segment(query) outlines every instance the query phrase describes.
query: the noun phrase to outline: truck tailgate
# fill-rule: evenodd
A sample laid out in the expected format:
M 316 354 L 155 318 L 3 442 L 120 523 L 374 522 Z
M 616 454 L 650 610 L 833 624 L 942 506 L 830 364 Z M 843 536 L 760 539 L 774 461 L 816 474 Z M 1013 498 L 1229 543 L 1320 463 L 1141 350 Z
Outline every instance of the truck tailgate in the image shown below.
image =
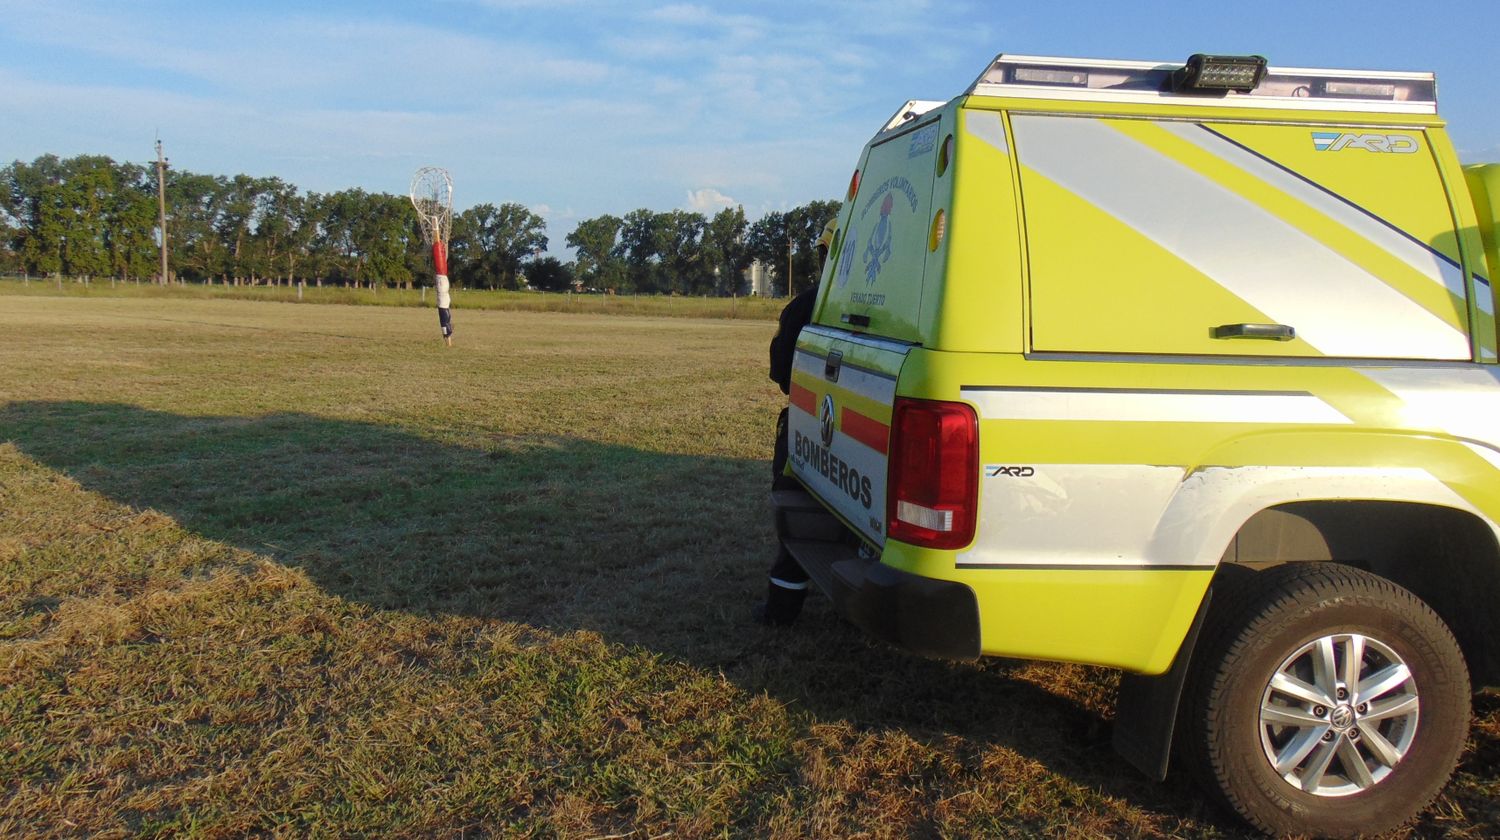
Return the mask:
M 884 546 L 886 527 L 886 486 L 890 428 L 897 378 L 911 345 L 812 325 L 800 334 L 792 375 L 789 420 L 789 455 L 793 473 L 816 497 L 865 538 L 877 546 Z

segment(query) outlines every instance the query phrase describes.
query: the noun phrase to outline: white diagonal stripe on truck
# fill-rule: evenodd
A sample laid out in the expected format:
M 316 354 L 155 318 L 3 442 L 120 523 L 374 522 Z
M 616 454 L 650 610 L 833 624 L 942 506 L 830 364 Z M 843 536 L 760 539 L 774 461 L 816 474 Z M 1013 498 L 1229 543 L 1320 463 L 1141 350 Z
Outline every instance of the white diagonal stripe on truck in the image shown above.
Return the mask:
M 1299 337 L 1326 355 L 1371 358 L 1468 359 L 1470 342 L 1462 332 L 1331 249 L 1247 199 L 1113 129 L 1098 119 L 1020 115 L 1013 117 L 1012 129 L 1022 164 L 1119 220 L 1278 322 L 1295 328 Z
M 1155 125 L 1237 167 L 1319 212 L 1405 263 L 1425 277 L 1460 298 L 1466 297 L 1464 274 L 1461 268 L 1390 224 L 1343 198 L 1254 153 L 1212 130 L 1195 123 L 1160 121 Z M 1482 296 L 1479 307 L 1488 314 L 1493 314 L 1492 306 Z

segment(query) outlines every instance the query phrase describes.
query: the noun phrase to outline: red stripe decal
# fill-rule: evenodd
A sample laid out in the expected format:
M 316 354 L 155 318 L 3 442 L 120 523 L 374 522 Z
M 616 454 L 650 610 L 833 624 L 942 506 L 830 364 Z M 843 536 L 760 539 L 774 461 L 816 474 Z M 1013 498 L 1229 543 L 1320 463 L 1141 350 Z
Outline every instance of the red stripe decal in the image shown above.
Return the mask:
M 883 455 L 888 454 L 889 426 L 845 407 L 841 413 L 841 430 L 850 437 Z
M 817 397 L 811 390 L 792 382 L 789 396 L 791 405 L 810 415 L 816 416 Z

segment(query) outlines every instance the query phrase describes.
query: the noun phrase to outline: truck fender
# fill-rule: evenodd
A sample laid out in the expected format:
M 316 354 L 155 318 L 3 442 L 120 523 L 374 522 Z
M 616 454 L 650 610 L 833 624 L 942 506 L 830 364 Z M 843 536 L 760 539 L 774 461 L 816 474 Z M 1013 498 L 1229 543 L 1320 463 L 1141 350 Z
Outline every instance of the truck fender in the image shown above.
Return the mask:
M 1145 775 L 1159 781 L 1165 780 L 1169 769 L 1173 737 L 1182 691 L 1192 663 L 1193 653 L 1214 592 L 1210 585 L 1179 648 L 1171 666 L 1165 673 L 1153 676 L 1130 673 L 1123 674 L 1118 688 L 1112 744 L 1117 753 Z

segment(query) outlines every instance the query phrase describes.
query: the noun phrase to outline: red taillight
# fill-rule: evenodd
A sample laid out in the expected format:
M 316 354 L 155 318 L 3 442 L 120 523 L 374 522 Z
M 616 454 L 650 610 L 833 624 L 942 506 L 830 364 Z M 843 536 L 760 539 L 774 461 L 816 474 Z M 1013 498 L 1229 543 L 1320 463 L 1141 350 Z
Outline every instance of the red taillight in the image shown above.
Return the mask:
M 979 470 L 977 420 L 973 409 L 967 404 L 897 398 L 893 411 L 887 519 L 888 536 L 917 546 L 941 549 L 960 549 L 972 541 L 975 529 Z
M 851 178 L 846 195 L 845 201 L 851 201 L 857 194 L 860 182 L 860 172 L 856 169 Z

